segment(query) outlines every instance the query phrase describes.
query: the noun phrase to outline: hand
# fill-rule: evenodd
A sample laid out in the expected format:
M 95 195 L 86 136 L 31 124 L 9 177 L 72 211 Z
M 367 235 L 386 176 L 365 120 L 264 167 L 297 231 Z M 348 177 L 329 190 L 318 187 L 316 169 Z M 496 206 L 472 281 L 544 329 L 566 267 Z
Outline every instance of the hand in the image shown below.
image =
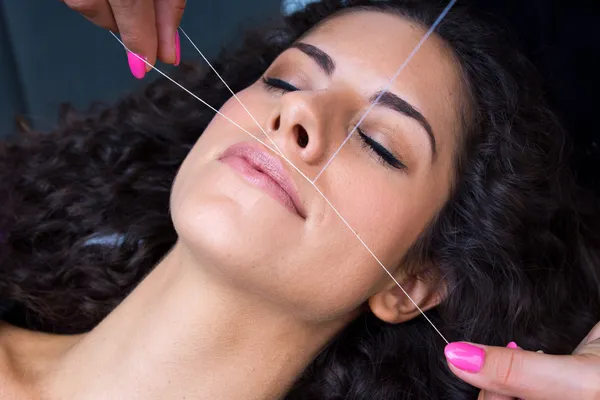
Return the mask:
M 154 65 L 157 59 L 169 64 L 178 65 L 180 60 L 180 43 L 178 28 L 187 0 L 61 0 L 70 8 L 80 13 L 95 24 L 103 28 L 120 33 L 121 39 L 129 50 L 147 61 L 150 65 Z M 128 61 L 132 74 L 140 80 L 151 67 L 132 54 L 128 54 Z
M 600 399 L 600 324 L 599 322 L 580 344 L 572 355 L 558 356 L 521 350 L 514 344 L 504 348 L 464 343 L 452 343 L 446 347 L 445 354 L 452 372 L 461 379 L 474 386 L 482 389 L 478 399 L 492 400 L 507 400 L 518 398 L 529 400 L 557 400 L 574 399 L 583 400 Z

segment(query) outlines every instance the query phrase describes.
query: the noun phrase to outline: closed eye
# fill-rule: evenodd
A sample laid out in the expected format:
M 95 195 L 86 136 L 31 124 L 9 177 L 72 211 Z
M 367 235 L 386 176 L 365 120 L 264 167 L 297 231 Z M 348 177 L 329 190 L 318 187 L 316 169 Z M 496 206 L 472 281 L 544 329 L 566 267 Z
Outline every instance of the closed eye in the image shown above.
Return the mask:
M 359 128 L 356 129 L 364 145 L 363 147 L 368 147 L 368 149 L 374 153 L 379 159 L 381 161 L 396 169 L 402 170 L 406 169 L 406 165 L 399 160 L 387 149 L 382 145 L 367 135 Z
M 289 92 L 298 91 L 299 89 L 287 82 L 277 78 L 262 77 L 262 82 L 264 83 L 268 90 L 278 90 L 284 92 Z
M 376 156 L 382 162 L 398 170 L 406 169 L 406 165 L 399 160 L 391 152 L 378 142 L 367 135 L 358 127 L 357 131 L 365 148 L 366 148 Z M 283 93 L 298 91 L 299 89 L 286 81 L 276 78 L 264 77 L 261 79 L 268 91 L 273 91 L 271 90 L 279 91 Z

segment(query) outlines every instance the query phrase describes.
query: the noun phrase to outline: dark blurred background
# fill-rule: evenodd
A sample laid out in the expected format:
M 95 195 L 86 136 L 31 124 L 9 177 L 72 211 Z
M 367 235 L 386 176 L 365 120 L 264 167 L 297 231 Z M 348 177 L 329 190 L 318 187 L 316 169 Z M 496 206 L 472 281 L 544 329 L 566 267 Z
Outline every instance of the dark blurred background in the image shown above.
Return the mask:
M 84 108 L 94 101 L 113 101 L 130 90 L 160 76 L 157 72 L 151 71 L 142 82 L 130 75 L 124 48 L 106 31 L 97 27 L 58 0 L 0 0 L 0 136 L 13 134 L 16 130 L 15 117 L 22 116 L 34 129 L 49 130 L 56 124 L 59 104 L 68 101 L 78 108 Z M 235 41 L 235 37 L 246 28 L 259 24 L 265 17 L 278 15 L 281 9 L 281 0 L 188 0 L 181 25 L 206 56 L 214 55 L 223 46 Z M 182 37 L 182 59 L 187 60 L 200 57 L 186 39 Z M 170 68 L 162 64 L 158 64 L 161 70 Z
M 83 110 L 93 101 L 110 102 L 159 75 L 152 70 L 141 83 L 130 75 L 124 51 L 111 35 L 92 24 L 57 0 L 0 0 L 0 138 L 15 134 L 19 120 L 38 130 L 51 130 L 56 124 L 59 105 L 67 101 Z M 458 0 L 492 13 L 506 21 L 520 41 L 527 54 L 537 65 L 544 77 L 550 101 L 573 136 L 577 148 L 573 162 L 581 182 L 600 193 L 600 133 L 596 122 L 600 84 L 600 0 Z M 203 52 L 210 57 L 222 47 L 234 43 L 246 28 L 258 25 L 266 18 L 275 18 L 280 12 L 302 6 L 303 0 L 188 0 L 182 26 Z M 189 43 L 182 37 L 182 59 L 187 60 L 200 58 Z

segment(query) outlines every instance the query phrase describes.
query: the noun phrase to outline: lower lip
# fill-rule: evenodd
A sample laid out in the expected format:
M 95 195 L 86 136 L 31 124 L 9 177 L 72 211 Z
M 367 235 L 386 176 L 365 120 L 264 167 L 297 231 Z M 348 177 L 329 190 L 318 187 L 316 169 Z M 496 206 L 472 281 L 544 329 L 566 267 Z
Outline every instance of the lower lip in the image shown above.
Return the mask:
M 242 157 L 234 156 L 230 156 L 221 159 L 222 162 L 228 165 L 236 171 L 241 174 L 243 178 L 253 185 L 261 189 L 273 198 L 279 202 L 290 211 L 295 214 L 299 214 L 293 202 L 285 190 L 276 182 L 270 177 L 255 168 Z

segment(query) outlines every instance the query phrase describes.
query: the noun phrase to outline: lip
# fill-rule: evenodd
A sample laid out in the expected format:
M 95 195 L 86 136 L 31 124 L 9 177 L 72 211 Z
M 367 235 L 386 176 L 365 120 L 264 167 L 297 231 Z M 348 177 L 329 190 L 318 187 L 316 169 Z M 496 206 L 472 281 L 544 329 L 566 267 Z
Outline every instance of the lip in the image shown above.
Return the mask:
M 243 142 L 232 145 L 227 148 L 219 158 L 219 161 L 228 165 L 237 172 L 250 183 L 260 188 L 273 198 L 279 202 L 290 211 L 305 219 L 306 215 L 298 194 L 296 186 L 288 173 L 284 168 L 279 159 L 257 145 L 251 143 Z

